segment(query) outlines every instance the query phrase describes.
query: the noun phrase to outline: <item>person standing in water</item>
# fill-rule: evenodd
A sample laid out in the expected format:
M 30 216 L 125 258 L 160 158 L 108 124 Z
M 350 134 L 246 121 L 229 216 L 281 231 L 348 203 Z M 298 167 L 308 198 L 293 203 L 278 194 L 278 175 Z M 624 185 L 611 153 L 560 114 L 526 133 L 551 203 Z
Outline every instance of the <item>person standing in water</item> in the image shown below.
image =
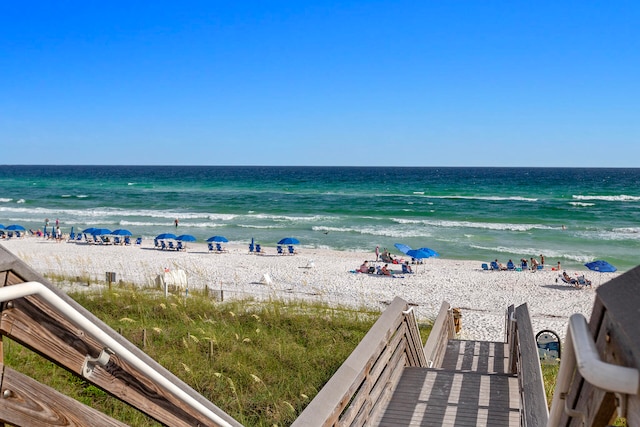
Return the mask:
M 174 221 L 175 226 L 177 229 L 179 222 L 180 221 L 176 218 Z

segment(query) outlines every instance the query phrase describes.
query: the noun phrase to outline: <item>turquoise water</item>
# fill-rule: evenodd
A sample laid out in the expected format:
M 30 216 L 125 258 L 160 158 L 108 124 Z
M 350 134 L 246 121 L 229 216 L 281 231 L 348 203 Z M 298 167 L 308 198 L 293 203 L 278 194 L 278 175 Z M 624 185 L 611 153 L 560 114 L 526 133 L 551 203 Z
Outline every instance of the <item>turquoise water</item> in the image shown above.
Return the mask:
M 549 262 L 561 261 L 564 266 L 578 266 L 595 259 L 605 259 L 624 271 L 640 264 L 640 169 L 452 168 L 238 167 L 45 166 L 3 166 L 0 170 L 0 223 L 6 225 L 17 223 L 32 229 L 43 228 L 46 217 L 53 223 L 58 219 L 64 232 L 98 226 L 112 229 L 127 228 L 137 235 L 150 238 L 162 232 L 175 232 L 174 218 L 180 219 L 178 232 L 192 234 L 202 241 L 215 234 L 223 235 L 233 242 L 247 243 L 253 238 L 264 246 L 273 246 L 282 237 L 295 236 L 303 246 L 350 250 L 372 250 L 378 245 L 392 249 L 394 243 L 401 242 L 413 247 L 431 247 L 446 259 L 503 260 L 544 255 Z

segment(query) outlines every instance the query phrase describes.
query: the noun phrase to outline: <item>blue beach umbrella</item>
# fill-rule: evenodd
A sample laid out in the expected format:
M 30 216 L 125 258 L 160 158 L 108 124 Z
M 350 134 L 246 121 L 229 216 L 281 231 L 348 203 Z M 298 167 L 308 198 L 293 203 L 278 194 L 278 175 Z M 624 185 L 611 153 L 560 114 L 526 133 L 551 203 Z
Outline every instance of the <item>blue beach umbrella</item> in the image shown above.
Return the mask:
M 399 243 L 395 243 L 394 246 L 400 251 L 405 254 L 407 254 L 407 252 L 411 250 L 411 247 L 405 244 Z
M 217 236 L 213 236 L 207 239 L 207 242 L 211 242 L 224 243 L 228 242 L 228 241 L 227 237 L 215 235 Z
M 194 242 L 197 240 L 195 236 L 186 234 L 182 235 L 175 237 L 175 240 L 179 241 L 190 242 Z
M 112 235 L 123 236 L 131 236 L 132 234 L 129 230 L 125 229 L 117 229 L 111 232 Z
M 12 231 L 26 231 L 26 229 L 22 226 L 17 224 L 13 224 L 6 227 L 5 226 L 5 230 Z
M 0 225 L 0 230 L 3 229 L 5 229 L 5 226 L 1 224 Z
M 155 237 L 156 240 L 163 240 L 172 239 L 176 239 L 177 236 L 175 234 L 169 233 L 162 233 Z
M 96 228 L 95 227 L 91 227 L 86 229 L 85 229 L 81 232 L 83 233 L 92 234 L 95 229 L 96 231 Z M 45 233 L 46 231 L 46 225 L 45 227 Z
M 440 255 L 435 251 L 434 250 L 427 247 L 422 247 L 424 248 L 420 248 L 419 250 L 424 252 L 430 254 L 430 257 L 436 257 Z
M 111 230 L 104 228 L 94 228 L 92 232 L 90 234 L 95 235 L 93 236 L 108 235 L 112 233 Z
M 416 259 L 423 259 L 430 258 L 432 255 L 430 253 L 423 251 L 419 249 L 412 249 L 408 251 L 407 251 L 406 255 Z
M 287 237 L 285 238 L 284 238 L 279 241 L 278 242 L 279 245 L 295 245 L 300 243 L 298 239 L 291 237 Z
M 587 268 L 593 271 L 602 272 L 613 272 L 617 271 L 617 268 L 606 261 L 602 260 L 598 260 L 584 264 Z

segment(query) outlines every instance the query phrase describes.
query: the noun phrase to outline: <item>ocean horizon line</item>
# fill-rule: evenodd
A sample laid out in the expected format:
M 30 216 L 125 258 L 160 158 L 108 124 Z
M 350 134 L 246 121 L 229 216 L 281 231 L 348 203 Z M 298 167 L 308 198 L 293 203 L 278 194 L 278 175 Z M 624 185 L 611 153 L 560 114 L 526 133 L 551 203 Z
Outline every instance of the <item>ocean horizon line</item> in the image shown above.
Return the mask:
M 223 165 L 157 164 L 64 164 L 35 163 L 31 164 L 2 164 L 1 167 L 129 167 L 144 168 L 148 167 L 171 168 L 227 168 L 231 167 L 248 168 L 338 168 L 369 169 L 480 169 L 493 169 L 516 170 L 520 169 L 543 170 L 565 170 L 567 169 L 576 170 L 640 170 L 640 167 L 593 166 L 487 166 L 480 166 L 476 165 L 466 166 L 414 166 L 400 165 L 396 166 L 380 165 L 273 165 L 233 164 Z

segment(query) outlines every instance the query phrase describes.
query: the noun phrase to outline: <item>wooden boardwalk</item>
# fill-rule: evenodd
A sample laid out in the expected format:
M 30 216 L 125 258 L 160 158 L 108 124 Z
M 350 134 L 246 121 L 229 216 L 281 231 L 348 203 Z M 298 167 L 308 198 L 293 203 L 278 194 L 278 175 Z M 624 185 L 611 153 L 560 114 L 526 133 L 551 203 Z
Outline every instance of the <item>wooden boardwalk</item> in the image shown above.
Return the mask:
M 449 340 L 441 368 L 405 367 L 395 390 L 377 425 L 383 426 L 520 426 L 519 401 L 519 388 L 517 376 L 508 374 L 508 353 L 507 344 L 500 342 L 492 342 Z

